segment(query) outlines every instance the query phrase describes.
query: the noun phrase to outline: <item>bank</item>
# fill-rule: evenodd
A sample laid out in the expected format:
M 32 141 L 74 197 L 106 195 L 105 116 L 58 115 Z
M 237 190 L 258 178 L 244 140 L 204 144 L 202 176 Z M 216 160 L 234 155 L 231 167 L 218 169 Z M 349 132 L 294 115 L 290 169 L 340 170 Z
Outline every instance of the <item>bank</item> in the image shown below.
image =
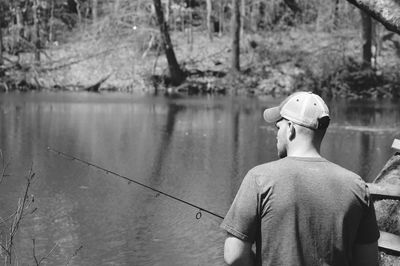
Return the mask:
M 297 90 L 310 90 L 328 97 L 367 98 L 397 98 L 400 87 L 400 71 L 396 36 L 382 43 L 380 54 L 376 59 L 377 63 L 375 68 L 363 68 L 360 61 L 362 48 L 359 38 L 359 33 L 354 30 L 331 32 L 316 32 L 311 28 L 304 27 L 260 34 L 245 34 L 241 41 L 241 72 L 232 74 L 230 70 L 231 52 L 231 42 L 229 36 L 213 36 L 212 40 L 203 32 L 195 32 L 191 41 L 186 32 L 172 32 L 172 39 L 177 59 L 187 76 L 186 82 L 179 86 L 173 86 L 169 83 L 166 59 L 161 50 L 157 31 L 146 28 L 132 30 L 120 36 L 83 36 L 77 35 L 64 44 L 54 43 L 43 50 L 40 64 L 35 64 L 33 53 L 21 53 L 17 56 L 5 54 L 5 63 L 0 72 L 0 90 L 30 90 L 109 91 L 179 93 L 187 94 L 210 93 L 262 95 L 273 95 L 288 94 Z

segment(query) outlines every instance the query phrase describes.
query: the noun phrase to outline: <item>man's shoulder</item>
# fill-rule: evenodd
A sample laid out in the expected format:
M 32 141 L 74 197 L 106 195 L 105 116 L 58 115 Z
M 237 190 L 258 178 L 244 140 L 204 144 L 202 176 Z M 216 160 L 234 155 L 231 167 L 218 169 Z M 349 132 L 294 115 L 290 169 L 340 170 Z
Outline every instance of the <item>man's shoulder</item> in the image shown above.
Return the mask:
M 348 169 L 336 164 L 332 162 L 329 162 L 330 168 L 327 169 L 328 174 L 329 173 L 331 181 L 337 184 L 341 184 L 343 189 L 345 188 L 358 198 L 362 202 L 363 202 L 367 205 L 369 205 L 370 198 L 370 194 L 366 182 L 356 173 Z
M 277 159 L 279 160 L 272 161 L 262 164 L 256 166 L 249 170 L 248 174 L 247 175 L 248 177 L 254 179 L 256 183 L 260 186 L 262 186 L 268 183 L 271 185 L 281 178 L 282 174 L 286 172 L 285 169 L 290 166 L 286 162 L 285 164 L 285 159 Z
M 273 180 L 277 178 L 281 179 L 283 175 L 284 176 L 289 175 L 294 173 L 303 172 L 304 168 L 309 166 L 304 164 L 312 163 L 314 166 L 321 167 L 321 171 L 328 174 L 331 178 L 342 180 L 344 182 L 354 183 L 357 186 L 364 186 L 364 182 L 362 178 L 357 174 L 352 171 L 341 166 L 326 159 L 322 158 L 318 160 L 303 160 L 296 158 L 285 157 L 284 158 L 258 165 L 249 170 L 248 175 L 257 179 L 262 178 L 268 177 L 269 180 Z M 320 162 L 316 164 L 313 162 Z
M 362 182 L 362 178 L 359 175 L 352 171 L 337 164 L 332 162 L 328 161 L 333 173 L 335 173 L 339 176 L 343 177 L 347 179 L 351 179 L 359 181 L 360 179 Z
M 279 160 L 272 161 L 262 164 L 256 166 L 252 168 L 249 172 L 254 175 L 262 175 L 271 171 L 276 171 L 282 168 L 284 168 L 288 165 L 285 163 L 285 159 L 277 159 Z

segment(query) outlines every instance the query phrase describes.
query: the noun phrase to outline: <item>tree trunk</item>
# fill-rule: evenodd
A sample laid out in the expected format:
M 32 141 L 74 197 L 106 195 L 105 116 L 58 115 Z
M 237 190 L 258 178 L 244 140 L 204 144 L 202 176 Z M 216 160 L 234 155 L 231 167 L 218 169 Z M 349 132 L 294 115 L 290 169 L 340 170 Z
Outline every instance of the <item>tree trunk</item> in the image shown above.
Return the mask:
M 389 30 L 400 34 L 400 1 L 396 0 L 346 0 L 356 6 L 380 22 Z
M 18 38 L 20 37 L 24 37 L 24 27 L 23 16 L 20 6 L 19 8 L 19 4 L 17 1 L 16 6 L 17 4 L 16 11 L 16 19 L 18 34 Z
M 54 16 L 54 11 L 55 5 L 54 1 L 56 0 L 51 0 L 51 7 L 49 24 L 49 32 L 48 34 L 49 38 L 49 42 L 52 43 L 54 42 L 54 21 L 55 23 Z
M 246 15 L 246 9 L 245 0 L 241 0 L 241 4 L 240 9 L 241 9 L 240 14 L 240 22 L 241 20 L 240 27 L 240 35 L 243 36 L 244 32 L 245 21 Z
M 252 32 L 255 33 L 256 33 L 258 29 L 258 25 L 259 9 L 259 0 L 253 0 L 251 4 L 250 19 L 250 27 Z
M 3 38 L 2 33 L 2 29 L 0 26 L 0 66 L 4 65 L 3 64 Z M 0 75 L 1 77 L 1 72 Z M 1 12 L 0 14 L 1 16 Z
M 168 25 L 169 25 L 170 19 L 170 1 L 168 0 L 164 0 L 165 4 L 165 20 L 167 24 Z
M 315 27 L 316 32 L 317 32 L 321 31 L 322 25 L 321 27 L 322 16 L 323 18 L 322 11 L 322 6 L 321 4 L 317 6 L 317 13 Z
M 372 46 L 372 19 L 368 14 L 361 10 L 360 11 L 361 15 L 362 27 L 362 35 L 361 33 L 362 39 L 362 63 L 363 67 L 368 68 L 372 67 L 371 66 L 371 62 L 372 54 L 371 50 Z
M 383 26 L 379 25 L 378 22 L 373 19 L 372 20 L 372 46 L 371 50 L 372 54 L 371 66 L 373 69 L 377 69 L 378 65 L 378 58 L 381 53 L 382 45 L 382 32 Z
M 78 22 L 79 26 L 81 25 L 82 21 L 81 5 L 80 0 L 75 0 L 77 13 L 78 18 Z
M 3 12 L 3 7 L 0 3 L 0 66 L 2 66 L 4 62 L 3 61 L 3 41 L 2 26 L 1 28 L 2 21 L 4 17 Z M 2 75 L 0 70 L 0 76 Z
M 173 48 L 168 30 L 166 22 L 164 20 L 164 15 L 162 10 L 161 1 L 159 0 L 154 0 L 154 5 L 158 22 L 159 23 L 161 36 L 163 43 L 163 45 L 168 63 L 170 77 L 173 85 L 178 85 L 182 83 L 186 78 L 185 74 L 181 69 L 177 61 Z
M 114 6 L 114 13 L 116 17 L 119 13 L 120 4 L 120 0 L 116 0 Z
M 189 26 L 188 31 L 189 29 L 188 39 L 188 43 L 190 44 L 189 48 L 191 48 L 188 50 L 192 51 L 193 49 L 194 36 L 193 35 L 193 9 L 191 6 L 189 9 Z
M 35 0 L 33 7 L 34 24 L 34 28 L 35 38 L 34 36 L 35 44 L 35 63 L 38 64 L 40 63 L 40 50 L 41 46 L 40 33 L 40 26 L 38 16 L 38 0 Z
M 207 28 L 210 41 L 214 40 L 213 39 L 213 31 L 211 18 L 212 16 L 212 2 L 211 0 L 207 0 L 206 5 L 207 3 Z
M 240 8 L 240 1 L 242 0 L 232 0 L 232 5 L 233 9 L 232 16 L 232 46 L 231 71 L 234 72 L 239 72 L 240 70 L 240 27 L 241 23 Z
M 93 23 L 96 24 L 98 19 L 98 0 L 92 0 L 92 15 Z
M 333 24 L 335 29 L 337 29 L 339 25 L 339 0 L 336 0 L 335 3 L 334 9 L 333 20 Z
M 220 0 L 219 11 L 219 23 L 218 28 L 219 32 L 218 36 L 221 37 L 222 37 L 222 36 L 224 29 L 224 2 L 225 2 L 224 0 Z

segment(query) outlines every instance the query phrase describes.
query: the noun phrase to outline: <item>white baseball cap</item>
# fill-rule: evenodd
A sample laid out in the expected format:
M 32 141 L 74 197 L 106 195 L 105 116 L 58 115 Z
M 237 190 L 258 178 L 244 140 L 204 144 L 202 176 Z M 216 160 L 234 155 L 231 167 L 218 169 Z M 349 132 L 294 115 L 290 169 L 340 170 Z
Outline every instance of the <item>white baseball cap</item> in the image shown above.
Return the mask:
M 284 118 L 302 126 L 307 127 L 313 129 L 321 129 L 326 128 L 329 124 L 329 110 L 326 104 L 323 99 L 319 96 L 311 92 L 296 92 L 288 97 L 278 106 L 266 109 L 263 113 L 264 120 L 270 123 L 275 123 L 281 119 Z

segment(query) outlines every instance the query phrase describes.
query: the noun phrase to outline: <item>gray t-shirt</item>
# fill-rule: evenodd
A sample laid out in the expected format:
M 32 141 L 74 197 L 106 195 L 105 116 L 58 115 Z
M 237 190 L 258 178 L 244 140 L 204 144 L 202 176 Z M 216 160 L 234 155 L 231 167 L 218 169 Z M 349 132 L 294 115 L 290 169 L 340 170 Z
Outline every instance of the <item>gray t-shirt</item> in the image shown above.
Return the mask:
M 356 174 L 322 158 L 285 157 L 286 158 L 258 166 L 250 170 L 245 177 L 230 209 L 221 225 L 227 232 L 244 241 L 256 244 L 256 254 L 258 265 L 296 266 L 329 265 L 345 266 L 351 264 L 353 246 L 357 243 L 371 243 L 376 241 L 379 237 L 374 207 L 370 199 L 368 188 L 364 181 Z

